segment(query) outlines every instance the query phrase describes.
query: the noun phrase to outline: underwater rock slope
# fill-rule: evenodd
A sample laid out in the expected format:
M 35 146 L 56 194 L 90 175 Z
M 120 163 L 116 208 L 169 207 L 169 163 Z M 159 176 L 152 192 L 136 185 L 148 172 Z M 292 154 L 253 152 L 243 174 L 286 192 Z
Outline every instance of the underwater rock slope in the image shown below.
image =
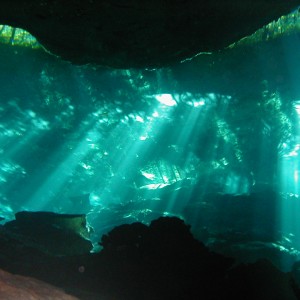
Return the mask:
M 252 264 L 244 264 L 236 265 L 234 260 L 209 251 L 202 243 L 193 238 L 189 226 L 185 225 L 183 221 L 175 217 L 162 217 L 151 222 L 149 226 L 139 223 L 125 224 L 117 227 L 102 237 L 101 242 L 103 250 L 98 253 L 87 253 L 79 255 L 66 256 L 47 254 L 42 252 L 30 245 L 15 232 L 10 234 L 9 229 L 2 228 L 0 232 L 1 249 L 0 264 L 1 269 L 19 274 L 37 278 L 56 286 L 81 299 L 91 300 L 96 299 L 140 300 L 193 299 L 249 299 L 296 300 L 299 290 L 290 274 L 281 272 L 268 261 L 262 260 Z M 53 246 L 58 242 L 52 237 Z M 22 284 L 18 287 L 23 292 Z M 28 279 L 28 287 L 32 282 Z

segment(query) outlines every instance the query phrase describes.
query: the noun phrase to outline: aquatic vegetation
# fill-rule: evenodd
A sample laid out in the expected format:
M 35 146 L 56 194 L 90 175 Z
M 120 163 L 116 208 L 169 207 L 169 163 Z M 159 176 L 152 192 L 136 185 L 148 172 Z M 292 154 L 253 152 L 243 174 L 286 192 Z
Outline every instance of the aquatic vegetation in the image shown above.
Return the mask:
M 289 14 L 285 15 L 274 21 L 264 26 L 253 34 L 249 36 L 245 37 L 239 41 L 229 46 L 231 48 L 248 45 L 255 44 L 263 42 L 267 42 L 281 37 L 300 33 L 300 13 L 299 8 Z
M 12 46 L 23 47 L 28 47 L 32 49 L 42 49 L 41 45 L 37 42 L 36 38 L 34 37 L 29 33 L 27 31 L 20 28 L 17 28 L 6 25 L 0 25 L 0 44 L 7 44 Z

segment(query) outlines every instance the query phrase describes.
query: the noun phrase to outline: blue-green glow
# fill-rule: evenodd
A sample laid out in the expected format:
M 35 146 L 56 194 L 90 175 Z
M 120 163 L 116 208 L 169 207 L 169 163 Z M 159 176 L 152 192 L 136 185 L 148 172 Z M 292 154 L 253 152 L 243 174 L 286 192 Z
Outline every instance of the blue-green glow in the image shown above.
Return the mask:
M 21 45 L 22 33 L 11 28 L 2 27 L 2 42 L 12 51 L 8 65 L 2 60 L 5 70 L 1 72 L 0 119 L 0 215 L 11 219 L 14 213 L 21 210 L 45 210 L 63 213 L 84 213 L 95 230 L 95 241 L 99 241 L 101 235 L 117 225 L 139 221 L 146 223 L 162 215 L 179 215 L 196 230 L 205 231 L 211 240 L 229 235 L 229 239 L 248 235 L 255 238 L 263 236 L 271 246 L 282 252 L 290 251 L 289 244 L 297 251 L 299 245 L 299 199 L 300 101 L 299 77 L 300 72 L 297 45 L 284 45 L 286 59 L 277 62 L 277 56 L 271 57 L 271 44 L 267 56 L 263 46 L 251 49 L 240 57 L 238 45 L 234 45 L 235 50 L 199 57 L 177 66 L 155 70 L 114 70 L 91 66 L 76 66 L 54 57 L 35 55 L 36 50 L 29 55 L 30 49 L 24 49 L 24 59 L 17 59 L 17 53 L 22 53 Z M 252 73 L 256 68 L 248 63 L 258 56 L 263 72 Z M 273 227 L 277 234 L 282 236 L 281 243 L 271 240 L 269 234 Z M 272 221 L 272 228 L 263 228 L 265 219 Z M 262 240 L 250 240 L 251 245 L 264 244 Z
M 162 104 L 168 106 L 175 106 L 177 103 L 174 99 L 172 95 L 170 94 L 159 94 L 161 95 L 156 95 L 156 97 L 157 101 L 158 101 Z

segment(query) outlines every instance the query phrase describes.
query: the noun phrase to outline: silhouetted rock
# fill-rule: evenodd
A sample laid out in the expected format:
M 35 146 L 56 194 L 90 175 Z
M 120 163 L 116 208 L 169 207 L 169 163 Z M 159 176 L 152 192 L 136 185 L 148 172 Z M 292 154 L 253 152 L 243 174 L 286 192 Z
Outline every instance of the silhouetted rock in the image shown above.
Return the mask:
M 32 212 L 24 211 L 16 213 L 16 220 L 8 222 L 4 225 L 4 228 L 14 233 L 16 238 L 23 242 L 27 246 L 32 247 L 53 255 L 71 255 L 87 253 L 92 250 L 92 243 L 87 239 L 89 234 L 86 222 L 85 215 L 76 215 L 58 214 L 50 212 Z
M 149 233 L 149 228 L 145 225 L 141 223 L 137 222 L 136 223 L 120 225 L 121 226 L 116 227 L 107 234 L 102 236 L 100 244 L 106 250 L 113 250 L 111 249 L 117 250 L 121 247 L 140 247 L 142 242 L 144 241 L 146 237 Z
M 104 299 L 109 300 L 115 299 L 120 300 L 164 300 L 168 299 L 183 300 L 194 300 L 198 299 L 219 300 L 227 299 L 236 300 L 244 299 L 259 300 L 296 300 L 297 290 L 296 281 L 292 281 L 290 275 L 282 272 L 267 261 L 260 261 L 253 264 L 238 264 L 231 258 L 212 252 L 200 242 L 193 237 L 188 226 L 181 219 L 174 217 L 162 217 L 151 222 L 149 226 L 141 223 L 124 224 L 115 228 L 101 238 L 101 243 L 104 249 L 98 253 L 87 253 L 83 255 L 62 256 L 58 257 L 46 254 L 35 248 L 30 248 L 21 242 L 17 234 L 0 226 L 0 267 L 5 270 L 26 276 L 34 277 L 61 288 L 82 300 Z M 21 285 L 20 290 L 25 293 L 27 289 Z M 31 286 L 31 280 L 28 278 L 28 285 Z
M 293 289 L 290 276 L 278 270 L 272 263 L 267 260 L 260 260 L 253 264 L 244 265 L 244 264 L 238 266 L 228 273 L 227 281 L 228 279 L 227 291 L 224 295 L 224 299 L 230 299 L 261 300 L 265 299 L 280 300 L 295 300 L 297 299 Z
M 299 5 L 299 0 L 254 1 L 246 0 L 238 2 L 234 1 L 206 0 L 175 1 L 163 0 L 146 1 L 132 0 L 123 3 L 118 1 L 70 1 L 62 3 L 58 1 L 39 1 L 33 0 L 24 2 L 8 0 L 1 2 L 0 23 L 23 28 L 29 31 L 49 50 L 53 53 L 76 63 L 94 63 L 106 66 L 119 68 L 148 67 L 159 67 L 176 62 L 192 56 L 200 52 L 214 51 L 219 50 L 246 36 L 284 14 L 288 13 Z

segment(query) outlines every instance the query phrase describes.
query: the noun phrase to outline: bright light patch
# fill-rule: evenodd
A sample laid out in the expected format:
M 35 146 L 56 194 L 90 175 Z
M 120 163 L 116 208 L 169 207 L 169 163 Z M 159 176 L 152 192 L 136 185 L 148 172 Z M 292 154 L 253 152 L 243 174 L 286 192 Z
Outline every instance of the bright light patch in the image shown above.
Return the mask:
M 209 93 L 207 96 L 209 99 L 213 101 L 216 100 L 216 94 L 214 93 Z
M 294 181 L 297 182 L 298 182 L 299 176 L 298 170 L 295 170 L 294 173 Z
M 27 111 L 27 112 L 29 116 L 33 118 L 36 117 L 36 113 L 30 110 Z
M 91 200 L 95 201 L 100 199 L 100 197 L 94 194 L 92 194 L 90 198 Z
M 297 101 L 295 105 L 295 109 L 298 115 L 300 115 L 300 101 Z
M 142 172 L 142 175 L 148 179 L 153 180 L 155 177 L 155 175 L 150 173 Z
M 98 149 L 98 146 L 96 144 L 92 143 L 88 145 L 91 147 L 89 148 L 94 149 Z
M 84 163 L 81 164 L 81 165 L 84 169 L 88 170 L 92 168 L 91 166 Z
M 164 182 L 168 183 L 169 182 L 169 178 L 167 176 L 163 175 L 163 178 Z
M 97 206 L 100 205 L 101 200 L 99 196 L 95 194 L 91 193 L 93 194 L 90 194 L 89 200 L 91 205 L 93 206 Z
M 199 100 L 201 101 L 194 102 L 193 105 L 195 107 L 204 106 L 205 105 L 205 101 L 203 100 Z
M 33 119 L 32 123 L 33 123 L 34 126 L 41 130 L 50 130 L 49 122 L 41 119 Z
M 159 113 L 156 111 L 151 115 L 154 117 L 159 117 Z
M 135 119 L 138 123 L 139 122 L 144 123 L 144 119 L 142 117 L 138 116 L 136 116 Z
M 104 124 L 102 123 L 107 123 L 108 122 L 108 118 L 103 118 L 99 120 L 99 123 Z
M 165 188 L 163 187 L 170 185 L 168 184 L 148 184 L 150 185 L 143 186 L 139 189 L 150 189 L 148 190 L 158 189 Z
M 300 144 L 296 144 L 295 148 L 289 153 L 283 156 L 286 157 L 294 157 L 298 156 L 298 152 L 300 148 Z
M 174 99 L 171 94 L 158 94 L 160 95 L 156 95 L 156 97 L 155 97 L 157 101 L 158 101 L 162 104 L 168 106 L 175 106 L 177 104 L 175 100 Z
M 146 140 L 147 138 L 147 136 L 141 136 L 138 138 L 142 141 Z

